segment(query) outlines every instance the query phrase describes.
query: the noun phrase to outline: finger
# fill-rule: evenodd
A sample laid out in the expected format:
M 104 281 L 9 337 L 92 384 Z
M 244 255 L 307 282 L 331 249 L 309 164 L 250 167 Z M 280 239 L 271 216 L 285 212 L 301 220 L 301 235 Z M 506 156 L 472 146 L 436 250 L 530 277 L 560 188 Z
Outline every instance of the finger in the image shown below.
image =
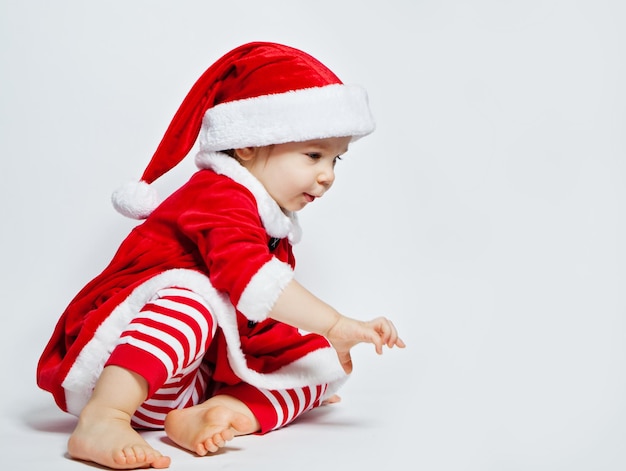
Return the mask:
M 337 352 L 340 363 L 346 374 L 350 374 L 352 372 L 353 366 L 351 356 L 349 351 L 345 352 Z
M 397 337 L 397 332 L 393 324 L 390 320 L 386 319 L 384 321 L 385 330 L 385 334 L 384 341 L 387 347 L 391 348 L 394 344 Z
M 399 337 L 397 329 L 393 323 L 394 322 L 389 321 L 392 331 L 392 333 L 389 339 L 388 343 L 388 347 L 391 348 L 394 346 L 401 346 L 399 345 L 404 343 L 402 341 Z
M 381 336 L 382 341 L 386 346 L 390 348 L 394 345 L 397 338 L 397 332 L 392 322 L 385 318 L 378 318 L 379 325 L 379 329 Z
M 383 346 L 385 343 L 381 337 L 377 332 L 373 337 L 373 343 L 374 343 L 377 354 L 381 355 L 383 352 Z
M 392 321 L 386 319 L 388 327 L 389 327 L 390 331 L 385 343 L 390 348 L 394 348 L 392 347 L 396 346 L 403 349 L 406 345 L 399 336 L 397 329 Z

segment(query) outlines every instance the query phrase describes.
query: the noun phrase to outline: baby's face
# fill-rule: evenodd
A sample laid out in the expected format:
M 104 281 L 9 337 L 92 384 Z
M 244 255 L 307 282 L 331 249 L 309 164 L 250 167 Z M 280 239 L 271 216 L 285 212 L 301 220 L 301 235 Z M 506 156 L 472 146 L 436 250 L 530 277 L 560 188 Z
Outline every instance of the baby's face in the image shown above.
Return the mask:
M 298 211 L 324 194 L 333 185 L 335 178 L 334 168 L 339 157 L 347 151 L 351 137 L 339 137 L 281 144 L 265 147 L 255 148 L 251 156 L 241 163 L 262 183 L 268 192 L 281 208 L 288 211 Z

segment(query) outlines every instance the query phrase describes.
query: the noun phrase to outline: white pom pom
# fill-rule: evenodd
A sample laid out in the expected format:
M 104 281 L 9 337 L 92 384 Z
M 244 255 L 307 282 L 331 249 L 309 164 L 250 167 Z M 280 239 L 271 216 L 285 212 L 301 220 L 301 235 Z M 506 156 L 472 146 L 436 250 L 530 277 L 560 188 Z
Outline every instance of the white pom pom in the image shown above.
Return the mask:
M 159 204 L 158 196 L 155 189 L 150 185 L 142 180 L 135 182 L 129 182 L 123 185 L 114 192 L 111 197 L 113 205 L 118 212 L 125 216 L 135 219 L 145 219 Z

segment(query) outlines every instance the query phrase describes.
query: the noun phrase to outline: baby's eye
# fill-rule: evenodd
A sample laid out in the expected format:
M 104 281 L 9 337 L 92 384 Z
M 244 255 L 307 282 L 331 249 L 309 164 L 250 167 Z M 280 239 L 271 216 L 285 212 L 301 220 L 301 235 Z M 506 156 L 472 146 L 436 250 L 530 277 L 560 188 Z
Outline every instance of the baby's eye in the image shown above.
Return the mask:
M 317 160 L 321 158 L 322 157 L 321 153 L 314 152 L 310 152 L 310 153 L 305 154 L 309 157 L 314 160 Z
M 335 165 L 338 161 L 342 160 L 342 157 L 340 156 L 336 156 L 333 161 L 333 165 Z

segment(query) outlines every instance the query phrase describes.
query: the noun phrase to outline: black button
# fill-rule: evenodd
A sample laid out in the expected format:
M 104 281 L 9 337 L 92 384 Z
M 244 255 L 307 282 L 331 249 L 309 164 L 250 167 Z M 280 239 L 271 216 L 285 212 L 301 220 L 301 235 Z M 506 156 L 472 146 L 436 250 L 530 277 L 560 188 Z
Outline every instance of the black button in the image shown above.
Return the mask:
M 268 246 L 270 250 L 270 251 L 274 251 L 277 247 L 279 244 L 281 239 L 280 238 L 272 237 L 269 241 Z

